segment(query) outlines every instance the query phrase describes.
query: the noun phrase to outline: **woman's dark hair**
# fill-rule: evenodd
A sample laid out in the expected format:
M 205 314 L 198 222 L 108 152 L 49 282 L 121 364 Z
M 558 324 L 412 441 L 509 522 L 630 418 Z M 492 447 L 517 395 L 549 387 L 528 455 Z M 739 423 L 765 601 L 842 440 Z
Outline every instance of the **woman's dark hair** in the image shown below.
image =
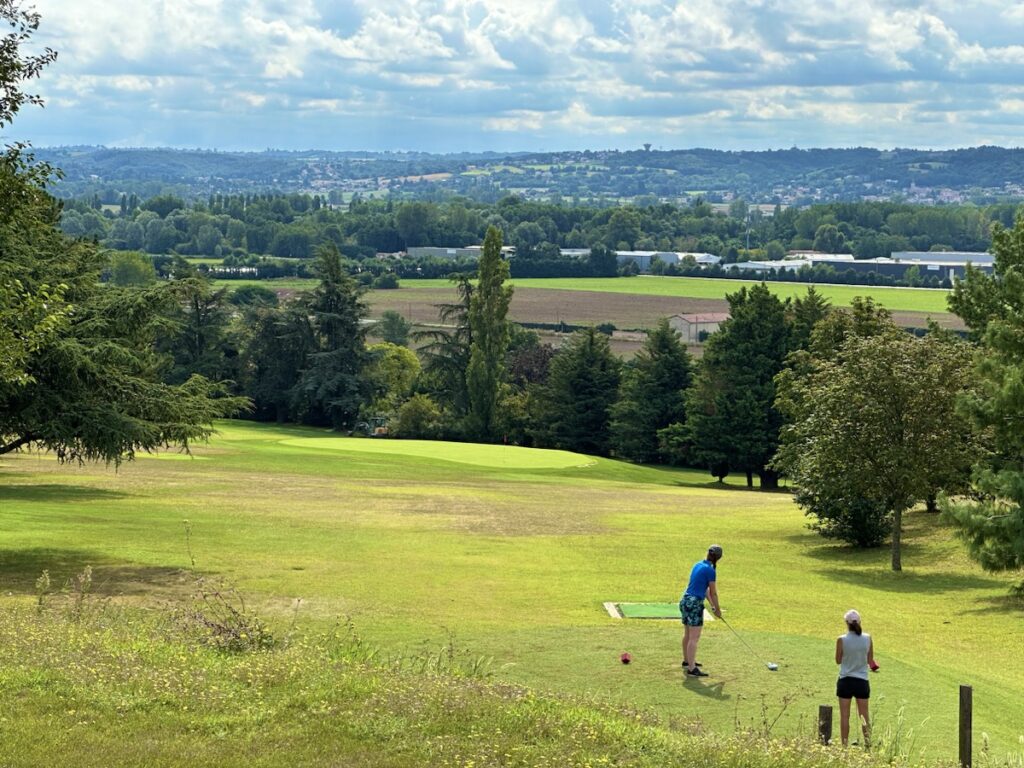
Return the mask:
M 712 565 L 715 570 L 717 570 L 717 561 L 722 558 L 723 551 L 720 545 L 711 545 L 708 550 L 708 553 L 706 558 Z
M 859 621 L 853 621 L 851 622 L 847 622 L 848 628 L 858 636 L 862 634 L 862 629 L 861 625 Z

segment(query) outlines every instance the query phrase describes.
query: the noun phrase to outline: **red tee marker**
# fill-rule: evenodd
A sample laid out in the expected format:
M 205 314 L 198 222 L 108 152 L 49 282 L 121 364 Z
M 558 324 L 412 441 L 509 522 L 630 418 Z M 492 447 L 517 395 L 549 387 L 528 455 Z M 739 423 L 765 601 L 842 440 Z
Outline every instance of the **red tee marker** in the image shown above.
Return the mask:
M 627 652 L 621 654 L 620 658 L 621 664 L 629 664 L 632 659 L 631 654 Z

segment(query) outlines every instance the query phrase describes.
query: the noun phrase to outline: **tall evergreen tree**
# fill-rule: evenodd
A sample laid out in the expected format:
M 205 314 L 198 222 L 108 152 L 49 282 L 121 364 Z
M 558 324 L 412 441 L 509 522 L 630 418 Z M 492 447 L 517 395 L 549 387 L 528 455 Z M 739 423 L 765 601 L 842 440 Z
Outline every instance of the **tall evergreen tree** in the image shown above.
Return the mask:
M 487 230 L 479 263 L 477 289 L 470 302 L 469 321 L 472 337 L 466 379 L 470 405 L 467 421 L 467 432 L 476 439 L 491 440 L 495 438 L 495 411 L 501 385 L 505 375 L 504 364 L 509 335 L 507 316 L 513 288 L 504 284 L 509 276 L 509 266 L 502 256 L 502 237 L 499 229 L 491 225 Z
M 1024 230 L 1024 217 L 1018 216 L 1014 229 L 1008 230 L 997 226 L 993 234 L 994 271 L 991 276 L 969 268 L 966 279 L 957 285 L 950 299 L 951 308 L 964 319 L 974 336 L 982 341 L 983 349 L 976 359 L 974 374 L 977 390 L 964 404 L 964 410 L 980 432 L 990 438 L 993 452 L 976 466 L 974 475 L 975 499 L 947 500 L 942 504 L 944 517 L 955 525 L 971 556 L 987 570 L 1024 570 L 1024 404 Z M 1024 592 L 1024 580 L 1016 590 Z
M 116 463 L 133 457 L 134 452 L 199 441 L 211 434 L 213 419 L 235 413 L 247 404 L 243 399 L 225 397 L 224 386 L 196 375 L 175 386 L 159 380 L 167 359 L 156 351 L 156 341 L 164 326 L 166 313 L 176 301 L 174 286 L 165 285 L 139 290 L 100 285 L 99 279 L 107 257 L 91 243 L 71 240 L 59 230 L 60 207 L 44 187 L 53 170 L 45 165 L 34 165 L 21 146 L 13 146 L 0 156 L 0 355 L 0 454 L 31 446 L 53 451 L 61 461 L 99 460 Z M 21 82 L 35 77 L 55 56 L 49 49 L 36 56 L 24 56 L 20 50 L 39 25 L 38 15 L 20 10 L 16 3 L 0 2 L 0 23 L 11 25 L 11 31 L 0 40 L 0 127 L 6 126 L 22 106 L 40 101 L 21 89 Z
M 803 296 L 794 297 L 791 306 L 791 347 L 796 350 L 809 347 L 812 332 L 816 325 L 830 313 L 830 306 L 828 300 L 818 292 L 814 286 L 810 286 Z
M 748 486 L 752 486 L 752 476 L 757 473 L 765 490 L 778 487 L 778 473 L 768 465 L 777 448 L 782 416 L 774 407 L 774 378 L 782 369 L 791 347 L 790 326 L 787 320 L 788 302 L 784 303 L 762 283 L 727 296 L 731 315 L 708 340 L 695 383 L 688 396 L 687 423 L 694 459 L 720 473 L 723 467 L 746 472 Z
M 469 409 L 469 397 L 466 378 L 472 343 L 472 331 L 469 321 L 470 308 L 475 288 L 472 274 L 460 273 L 448 277 L 456 286 L 457 301 L 438 305 L 438 313 L 441 324 L 449 327 L 431 329 L 414 333 L 412 339 L 423 344 L 418 350 L 422 360 L 427 388 L 436 396 L 437 401 L 447 403 L 457 419 L 465 416 Z
M 366 360 L 365 333 L 361 321 L 367 314 L 360 287 L 343 269 L 340 252 L 331 244 L 322 248 L 318 254 L 317 267 L 320 281 L 318 286 L 304 298 L 300 305 L 307 311 L 312 328 L 313 348 L 307 358 L 307 367 L 302 371 L 292 392 L 294 413 L 305 423 L 327 425 L 337 429 L 353 424 L 367 393 L 361 373 Z
M 308 313 L 297 301 L 283 307 L 256 307 L 248 316 L 251 332 L 244 348 L 242 366 L 243 375 L 241 383 L 244 391 L 253 401 L 253 416 L 259 420 L 283 422 L 292 420 L 293 401 L 292 396 L 302 371 L 306 369 L 309 355 L 315 350 L 315 337 Z
M 231 316 L 227 288 L 214 288 L 210 280 L 183 259 L 177 257 L 174 268 L 174 284 L 180 297 L 178 304 L 168 316 L 172 323 L 171 333 L 164 339 L 164 348 L 172 355 L 174 364 L 166 379 L 172 382 L 183 381 L 193 374 L 199 374 L 213 379 L 226 378 L 232 376 L 227 358 L 235 358 L 238 352 L 227 343 L 228 324 Z
M 621 362 L 612 353 L 607 336 L 598 332 L 593 327 L 575 333 L 552 359 L 546 384 L 541 387 L 538 398 L 538 412 L 534 420 L 536 432 L 535 438 L 538 444 L 589 454 L 608 455 L 611 447 L 610 423 L 612 406 L 617 398 Z
M 685 420 L 685 394 L 690 384 L 691 372 L 690 358 L 678 334 L 669 324 L 667 319 L 662 319 L 650 333 L 632 363 L 623 372 L 619 398 L 612 409 L 612 444 L 617 455 L 638 462 L 665 461 L 668 457 L 659 448 L 658 431 Z

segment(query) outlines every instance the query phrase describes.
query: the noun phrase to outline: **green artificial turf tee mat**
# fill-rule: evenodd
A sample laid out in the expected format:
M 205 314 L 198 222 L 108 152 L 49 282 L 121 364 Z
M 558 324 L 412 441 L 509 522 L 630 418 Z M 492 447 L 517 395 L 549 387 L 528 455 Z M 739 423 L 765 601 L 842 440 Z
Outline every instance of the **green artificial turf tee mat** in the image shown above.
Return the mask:
M 680 620 L 681 616 L 678 603 L 615 603 L 616 607 L 623 618 L 634 619 L 671 619 Z

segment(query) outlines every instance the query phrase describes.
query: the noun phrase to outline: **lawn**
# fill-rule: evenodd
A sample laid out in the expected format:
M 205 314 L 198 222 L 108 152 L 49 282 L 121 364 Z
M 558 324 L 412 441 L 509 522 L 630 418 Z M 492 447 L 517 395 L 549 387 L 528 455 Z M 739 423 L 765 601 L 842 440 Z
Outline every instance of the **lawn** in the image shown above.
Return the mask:
M 180 589 L 179 571 L 190 564 L 233 580 L 273 622 L 288 623 L 296 598 L 302 599 L 298 622 L 317 629 L 347 614 L 363 636 L 386 649 L 412 654 L 448 641 L 492 658 L 496 679 L 653 712 L 669 719 L 700 720 L 721 733 L 779 714 L 778 734 L 810 729 L 818 704 L 833 703 L 833 645 L 847 607 L 861 610 L 883 671 L 872 678 L 879 725 L 895 724 L 899 710 L 929 756 L 955 756 L 957 684 L 974 685 L 976 728 L 989 734 L 996 754 L 1018 749 L 1024 721 L 1024 671 L 1019 652 L 1022 607 L 1006 597 L 1012 578 L 982 573 L 935 518 L 920 511 L 908 517 L 903 574 L 889 572 L 887 551 L 852 552 L 813 535 L 786 493 L 763 494 L 734 485 L 717 486 L 701 473 L 640 467 L 608 460 L 513 448 L 345 439 L 318 430 L 231 423 L 193 459 L 142 459 L 119 468 L 62 466 L 46 455 L 7 456 L 0 464 L 0 574 L 5 588 L 0 607 L 31 606 L 37 577 L 47 568 L 56 584 L 91 564 L 98 590 L 134 605 L 173 599 Z M 729 623 L 779 672 L 767 672 L 720 623 L 709 623 L 700 651 L 710 679 L 686 682 L 679 671 L 679 626 L 673 621 L 611 620 L 602 602 L 670 602 L 676 600 L 690 566 L 713 541 L 724 545 L 719 588 Z M 617 657 L 628 649 L 635 661 L 623 667 Z

